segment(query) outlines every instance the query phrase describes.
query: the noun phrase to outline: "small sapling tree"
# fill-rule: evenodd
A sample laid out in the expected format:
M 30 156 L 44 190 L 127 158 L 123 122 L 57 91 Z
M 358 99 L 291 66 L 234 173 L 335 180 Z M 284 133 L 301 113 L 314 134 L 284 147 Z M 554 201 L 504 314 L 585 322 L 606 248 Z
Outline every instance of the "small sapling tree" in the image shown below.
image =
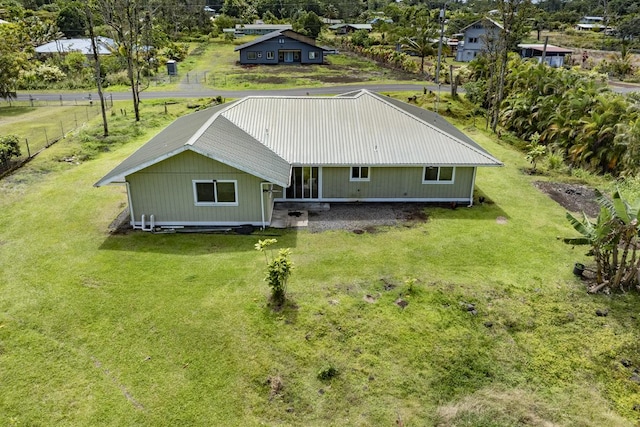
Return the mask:
M 537 163 L 546 153 L 546 147 L 539 143 L 540 138 L 540 134 L 536 131 L 530 138 L 530 142 L 527 146 L 527 150 L 526 158 L 532 165 L 532 172 L 536 173 Z
M 270 247 L 277 243 L 277 239 L 260 240 L 255 245 L 255 249 L 264 254 L 267 267 L 267 272 L 264 279 L 271 288 L 271 300 L 278 306 L 282 306 L 286 299 L 286 292 L 287 282 L 293 268 L 293 263 L 290 259 L 291 251 L 288 247 L 279 250 L 276 255 Z

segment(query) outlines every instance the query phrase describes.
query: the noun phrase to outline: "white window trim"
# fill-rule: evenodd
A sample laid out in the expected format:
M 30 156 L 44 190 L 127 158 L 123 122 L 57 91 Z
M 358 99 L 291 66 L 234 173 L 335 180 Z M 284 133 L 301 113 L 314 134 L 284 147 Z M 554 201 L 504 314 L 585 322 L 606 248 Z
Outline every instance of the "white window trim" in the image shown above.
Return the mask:
M 266 54 L 266 59 L 273 60 L 275 57 L 275 55 L 273 51 L 267 51 Z
M 422 184 L 443 184 L 447 185 L 450 184 L 454 184 L 455 181 L 456 167 L 452 166 L 424 166 L 422 174 Z M 442 167 L 452 167 L 452 176 L 451 180 L 440 180 L 440 172 Z M 425 180 L 427 168 L 438 168 L 438 176 L 437 180 Z
M 192 180 L 193 191 L 194 195 L 194 202 L 195 206 L 238 206 L 238 189 L 237 180 L 221 180 L 203 179 L 198 180 Z M 217 193 L 217 182 L 224 183 L 234 183 L 235 202 L 198 202 L 197 185 L 199 183 L 214 183 L 215 200 L 219 199 L 218 198 Z
M 350 181 L 353 182 L 366 182 L 370 181 L 371 177 L 371 167 L 367 166 L 353 166 L 349 168 L 349 173 Z M 357 167 L 359 171 L 358 175 L 361 176 L 362 174 L 362 168 L 367 168 L 368 170 L 367 178 L 354 178 L 353 175 L 353 169 Z
M 317 59 L 319 56 L 317 51 L 309 51 L 308 54 L 308 59 L 313 60 L 313 59 Z

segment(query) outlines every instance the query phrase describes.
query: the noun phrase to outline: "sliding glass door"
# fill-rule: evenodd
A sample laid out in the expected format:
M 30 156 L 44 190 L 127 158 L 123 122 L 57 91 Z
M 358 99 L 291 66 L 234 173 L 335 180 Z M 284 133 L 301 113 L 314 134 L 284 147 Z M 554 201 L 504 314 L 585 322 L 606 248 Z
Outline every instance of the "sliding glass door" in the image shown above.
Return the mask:
M 302 166 L 304 167 L 293 167 L 292 170 L 291 185 L 287 188 L 286 195 L 287 199 L 316 199 L 319 197 L 318 192 L 319 167 Z

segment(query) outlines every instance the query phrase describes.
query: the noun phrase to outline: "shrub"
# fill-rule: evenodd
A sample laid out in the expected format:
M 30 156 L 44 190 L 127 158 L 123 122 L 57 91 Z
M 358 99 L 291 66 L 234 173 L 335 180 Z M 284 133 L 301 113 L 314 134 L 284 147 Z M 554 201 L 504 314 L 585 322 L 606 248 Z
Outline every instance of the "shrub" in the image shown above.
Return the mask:
M 328 381 L 337 376 L 339 372 L 338 371 L 334 366 L 329 365 L 329 366 L 323 368 L 318 371 L 317 378 L 320 380 L 324 381 Z
M 18 137 L 15 135 L 8 135 L 0 137 L 0 163 L 6 166 L 11 158 L 15 157 L 19 157 L 21 154 Z

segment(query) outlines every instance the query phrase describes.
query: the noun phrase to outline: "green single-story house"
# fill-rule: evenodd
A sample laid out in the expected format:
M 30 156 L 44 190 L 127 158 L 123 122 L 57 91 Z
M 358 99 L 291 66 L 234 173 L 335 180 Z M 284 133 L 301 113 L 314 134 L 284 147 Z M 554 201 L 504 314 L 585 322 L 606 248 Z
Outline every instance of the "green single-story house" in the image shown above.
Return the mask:
M 187 115 L 177 119 L 94 185 L 98 187 L 109 184 L 126 184 L 132 227 L 137 228 L 195 226 L 269 225 L 275 201 L 315 202 L 423 202 L 472 204 L 477 167 L 502 166 L 501 162 L 436 113 L 392 98 L 362 90 L 332 97 L 294 96 L 252 96 Z

